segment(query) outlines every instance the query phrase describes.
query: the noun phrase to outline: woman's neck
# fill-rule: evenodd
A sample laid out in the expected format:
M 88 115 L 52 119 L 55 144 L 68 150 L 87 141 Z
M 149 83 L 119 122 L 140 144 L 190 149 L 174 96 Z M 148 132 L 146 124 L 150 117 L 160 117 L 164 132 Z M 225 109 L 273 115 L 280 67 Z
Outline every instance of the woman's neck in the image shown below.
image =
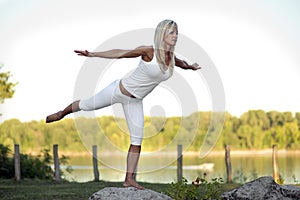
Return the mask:
M 169 52 L 171 50 L 171 46 L 167 44 L 164 44 L 164 50 L 165 52 Z
M 171 56 L 170 51 L 165 51 L 165 63 L 168 67 L 169 66 L 171 58 Z

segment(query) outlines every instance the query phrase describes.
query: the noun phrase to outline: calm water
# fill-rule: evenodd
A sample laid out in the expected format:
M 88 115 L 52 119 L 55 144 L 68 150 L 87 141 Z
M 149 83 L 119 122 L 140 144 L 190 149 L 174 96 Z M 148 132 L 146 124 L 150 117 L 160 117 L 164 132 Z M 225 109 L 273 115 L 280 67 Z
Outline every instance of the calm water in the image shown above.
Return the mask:
M 137 179 L 138 181 L 162 183 L 169 183 L 177 180 L 177 169 L 176 154 L 170 155 L 162 155 L 158 157 L 143 155 L 142 153 L 138 168 L 139 168 Z M 262 155 L 231 155 L 232 169 L 232 173 L 234 181 L 242 183 L 246 181 L 249 181 L 261 176 L 272 176 L 272 153 L 267 153 Z M 201 176 L 205 172 L 209 180 L 212 178 L 221 177 L 226 181 L 226 169 L 223 155 L 215 156 L 209 156 L 204 159 L 199 159 L 198 155 L 183 155 L 183 176 L 190 182 L 196 179 L 197 176 Z M 126 155 L 121 156 L 115 155 L 102 155 L 102 162 L 97 163 L 99 166 L 100 180 L 113 181 L 123 181 L 124 177 Z M 280 174 L 283 178 L 285 184 L 291 184 L 300 183 L 300 154 L 290 154 L 282 154 L 278 155 L 278 162 Z M 77 156 L 75 157 L 70 157 L 69 163 L 74 171 L 70 174 L 64 171 L 66 180 L 81 182 L 84 182 L 93 180 L 92 156 Z M 65 169 L 63 165 L 61 169 Z

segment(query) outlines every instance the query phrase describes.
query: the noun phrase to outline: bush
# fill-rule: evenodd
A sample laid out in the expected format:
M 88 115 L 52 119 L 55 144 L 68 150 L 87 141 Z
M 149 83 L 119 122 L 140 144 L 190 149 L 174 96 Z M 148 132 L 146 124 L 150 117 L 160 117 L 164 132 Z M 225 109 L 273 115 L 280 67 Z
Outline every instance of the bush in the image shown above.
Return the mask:
M 21 172 L 21 177 L 24 178 L 28 178 L 32 179 L 36 178 L 41 179 L 50 179 L 53 177 L 53 173 L 54 173 L 50 166 L 51 162 L 51 156 L 48 149 L 44 149 L 46 150 L 43 150 L 43 155 L 39 155 L 36 157 L 32 157 L 34 156 L 24 154 L 20 154 Z
M 222 192 L 221 187 L 221 183 L 223 182 L 222 178 L 215 178 L 210 182 L 208 182 L 205 178 L 200 178 L 198 177 L 192 184 L 188 184 L 188 181 L 184 178 L 180 181 L 176 183 L 172 182 L 168 189 L 165 192 L 167 195 L 176 200 L 204 200 L 219 199 Z
M 0 145 L 0 178 L 10 178 L 14 176 L 14 166 L 13 161 L 10 157 L 9 159 L 10 149 L 8 147 L 1 144 Z
M 52 157 L 49 153 L 51 151 L 48 149 L 43 149 L 42 154 L 35 157 L 30 155 L 22 154 L 20 154 L 21 173 L 21 177 L 23 178 L 27 178 L 34 179 L 34 178 L 41 179 L 52 179 L 54 174 L 54 172 L 51 167 Z M 11 150 L 6 146 L 0 144 L 0 178 L 4 178 L 8 179 L 10 178 L 14 178 L 14 160 L 11 154 Z M 61 163 L 66 164 L 68 159 L 67 157 L 63 156 L 62 155 L 61 162 Z

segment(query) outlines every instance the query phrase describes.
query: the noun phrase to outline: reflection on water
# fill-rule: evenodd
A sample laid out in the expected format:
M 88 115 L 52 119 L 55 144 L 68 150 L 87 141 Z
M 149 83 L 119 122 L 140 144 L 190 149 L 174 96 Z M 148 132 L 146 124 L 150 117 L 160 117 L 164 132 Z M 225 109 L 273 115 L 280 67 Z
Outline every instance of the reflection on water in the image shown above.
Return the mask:
M 234 181 L 242 183 L 246 181 L 249 181 L 261 176 L 272 176 L 272 154 L 265 154 L 261 155 L 257 155 L 231 156 L 232 168 L 232 173 Z M 217 177 L 221 177 L 226 181 L 226 173 L 225 160 L 223 155 L 215 156 L 209 156 L 203 159 L 199 159 L 198 155 L 191 156 L 183 155 L 183 175 L 189 182 L 194 181 L 196 177 L 201 176 L 205 172 L 209 180 Z M 142 155 L 138 167 L 142 173 L 138 173 L 137 177 L 137 181 L 161 183 L 169 183 L 177 181 L 177 163 L 174 162 L 167 166 L 160 166 L 161 161 L 167 157 L 174 156 L 176 159 L 176 155 L 163 155 L 159 157 L 147 156 Z M 283 178 L 285 184 L 294 184 L 300 182 L 300 154 L 278 154 L 278 163 L 280 174 Z M 78 156 L 74 157 L 70 157 L 69 165 L 71 165 L 73 170 L 72 174 L 64 173 L 67 180 L 81 182 L 92 181 L 93 179 L 92 157 L 84 156 Z M 117 166 L 106 166 L 99 162 L 99 166 L 100 180 L 111 181 L 123 181 L 125 173 L 125 157 L 114 155 L 109 155 L 110 159 L 116 160 Z M 63 172 L 65 167 L 62 166 Z M 160 169 L 158 170 L 151 170 L 153 169 Z

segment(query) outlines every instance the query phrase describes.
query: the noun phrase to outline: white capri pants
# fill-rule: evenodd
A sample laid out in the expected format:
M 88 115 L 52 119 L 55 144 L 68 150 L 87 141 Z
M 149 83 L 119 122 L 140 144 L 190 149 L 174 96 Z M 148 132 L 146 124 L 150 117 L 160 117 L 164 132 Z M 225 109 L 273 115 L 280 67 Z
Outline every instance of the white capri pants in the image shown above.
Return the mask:
M 88 111 L 94 110 L 106 107 L 112 105 L 116 103 L 121 103 L 122 105 L 128 127 L 130 134 L 131 145 L 138 145 L 138 146 L 142 144 L 143 137 L 144 119 L 143 106 L 142 99 L 135 98 L 129 97 L 121 93 L 119 86 L 120 80 L 115 80 L 109 85 L 105 88 L 93 96 L 85 100 L 79 100 L 79 107 L 81 110 Z

